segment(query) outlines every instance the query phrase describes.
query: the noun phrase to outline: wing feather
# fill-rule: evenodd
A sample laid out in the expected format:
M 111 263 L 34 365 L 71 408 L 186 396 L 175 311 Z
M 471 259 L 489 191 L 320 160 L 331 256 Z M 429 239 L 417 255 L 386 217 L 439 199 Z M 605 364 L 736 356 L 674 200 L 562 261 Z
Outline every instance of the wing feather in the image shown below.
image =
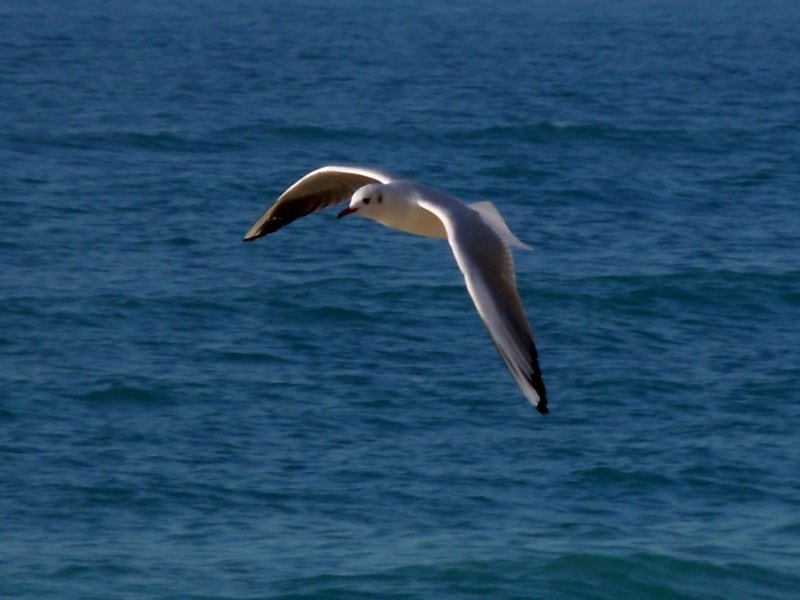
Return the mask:
M 532 332 L 517 289 L 511 252 L 493 229 L 484 222 L 480 215 L 470 209 L 462 210 L 460 203 L 431 201 L 419 197 L 419 205 L 439 217 L 444 224 L 457 263 L 464 276 L 468 291 L 502 358 L 527 399 L 542 414 L 549 413 L 548 402 Z
M 387 183 L 397 178 L 386 171 L 354 166 L 324 166 L 305 175 L 286 190 L 278 198 L 257 220 L 244 236 L 244 241 L 249 242 L 274 232 L 301 217 L 336 204 L 351 197 L 354 192 L 365 185 L 372 183 Z

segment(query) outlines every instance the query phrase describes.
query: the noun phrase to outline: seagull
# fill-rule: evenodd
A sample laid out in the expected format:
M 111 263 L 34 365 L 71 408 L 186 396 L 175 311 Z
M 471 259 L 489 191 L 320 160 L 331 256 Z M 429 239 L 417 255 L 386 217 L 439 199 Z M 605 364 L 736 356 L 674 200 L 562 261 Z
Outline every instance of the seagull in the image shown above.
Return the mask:
M 447 239 L 466 282 L 466 287 L 500 355 L 526 398 L 542 414 L 548 414 L 548 401 L 532 333 L 517 289 L 510 247 L 532 250 L 512 233 L 495 207 L 489 201 L 467 204 L 441 191 L 403 178 L 386 171 L 358 166 L 323 166 L 305 175 L 283 192 L 245 234 L 244 241 L 249 242 L 272 233 L 301 217 L 350 199 L 348 206 L 338 213 L 337 219 L 353 214 L 368 218 L 388 227 L 420 236 Z

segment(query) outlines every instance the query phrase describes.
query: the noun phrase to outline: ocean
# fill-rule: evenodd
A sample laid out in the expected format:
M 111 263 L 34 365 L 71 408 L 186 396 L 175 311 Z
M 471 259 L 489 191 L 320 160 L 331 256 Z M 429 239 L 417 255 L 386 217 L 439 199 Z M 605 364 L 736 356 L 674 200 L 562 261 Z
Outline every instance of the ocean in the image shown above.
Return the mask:
M 136 1 L 5 1 L 0 9 L 0 597 L 34 599 L 684 599 L 796 599 L 800 589 L 800 208 L 800 5 L 787 1 L 465 1 Z M 409 236 L 354 217 L 337 222 L 334 209 L 313 214 L 253 244 L 242 244 L 243 233 L 282 191 L 306 172 L 325 164 L 360 164 L 396 171 L 470 202 L 491 200 L 532 252 L 514 252 L 518 287 L 534 329 L 551 413 L 542 417 L 523 397 L 486 334 L 446 241 Z

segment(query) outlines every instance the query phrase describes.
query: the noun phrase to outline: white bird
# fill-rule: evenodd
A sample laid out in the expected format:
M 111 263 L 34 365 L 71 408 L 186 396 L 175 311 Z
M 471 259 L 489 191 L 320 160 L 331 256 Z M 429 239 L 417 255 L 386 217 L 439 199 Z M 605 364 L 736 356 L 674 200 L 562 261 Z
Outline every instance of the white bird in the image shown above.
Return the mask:
M 467 289 L 501 356 L 525 396 L 540 413 L 548 414 L 548 403 L 532 333 L 516 287 L 512 258 L 508 246 L 531 250 L 514 236 L 495 207 L 489 201 L 466 205 L 459 200 L 438 190 L 403 179 L 382 170 L 355 166 L 325 166 L 308 173 L 287 189 L 259 218 L 244 236 L 244 241 L 248 242 L 274 232 L 300 217 L 341 202 L 350 197 L 349 205 L 338 214 L 337 218 L 355 214 L 371 219 L 391 228 L 422 236 L 448 239 L 457 263 L 465 278 Z

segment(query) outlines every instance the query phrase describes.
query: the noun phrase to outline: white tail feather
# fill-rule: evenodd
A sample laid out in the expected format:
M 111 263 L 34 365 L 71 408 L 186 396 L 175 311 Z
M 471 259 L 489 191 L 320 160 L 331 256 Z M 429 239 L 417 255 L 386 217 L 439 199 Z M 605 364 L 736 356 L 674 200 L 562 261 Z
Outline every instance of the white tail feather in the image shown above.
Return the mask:
M 485 201 L 468 204 L 468 206 L 480 214 L 483 219 L 492 229 L 508 246 L 533 251 L 532 247 L 522 242 L 512 233 L 499 212 L 491 202 Z

